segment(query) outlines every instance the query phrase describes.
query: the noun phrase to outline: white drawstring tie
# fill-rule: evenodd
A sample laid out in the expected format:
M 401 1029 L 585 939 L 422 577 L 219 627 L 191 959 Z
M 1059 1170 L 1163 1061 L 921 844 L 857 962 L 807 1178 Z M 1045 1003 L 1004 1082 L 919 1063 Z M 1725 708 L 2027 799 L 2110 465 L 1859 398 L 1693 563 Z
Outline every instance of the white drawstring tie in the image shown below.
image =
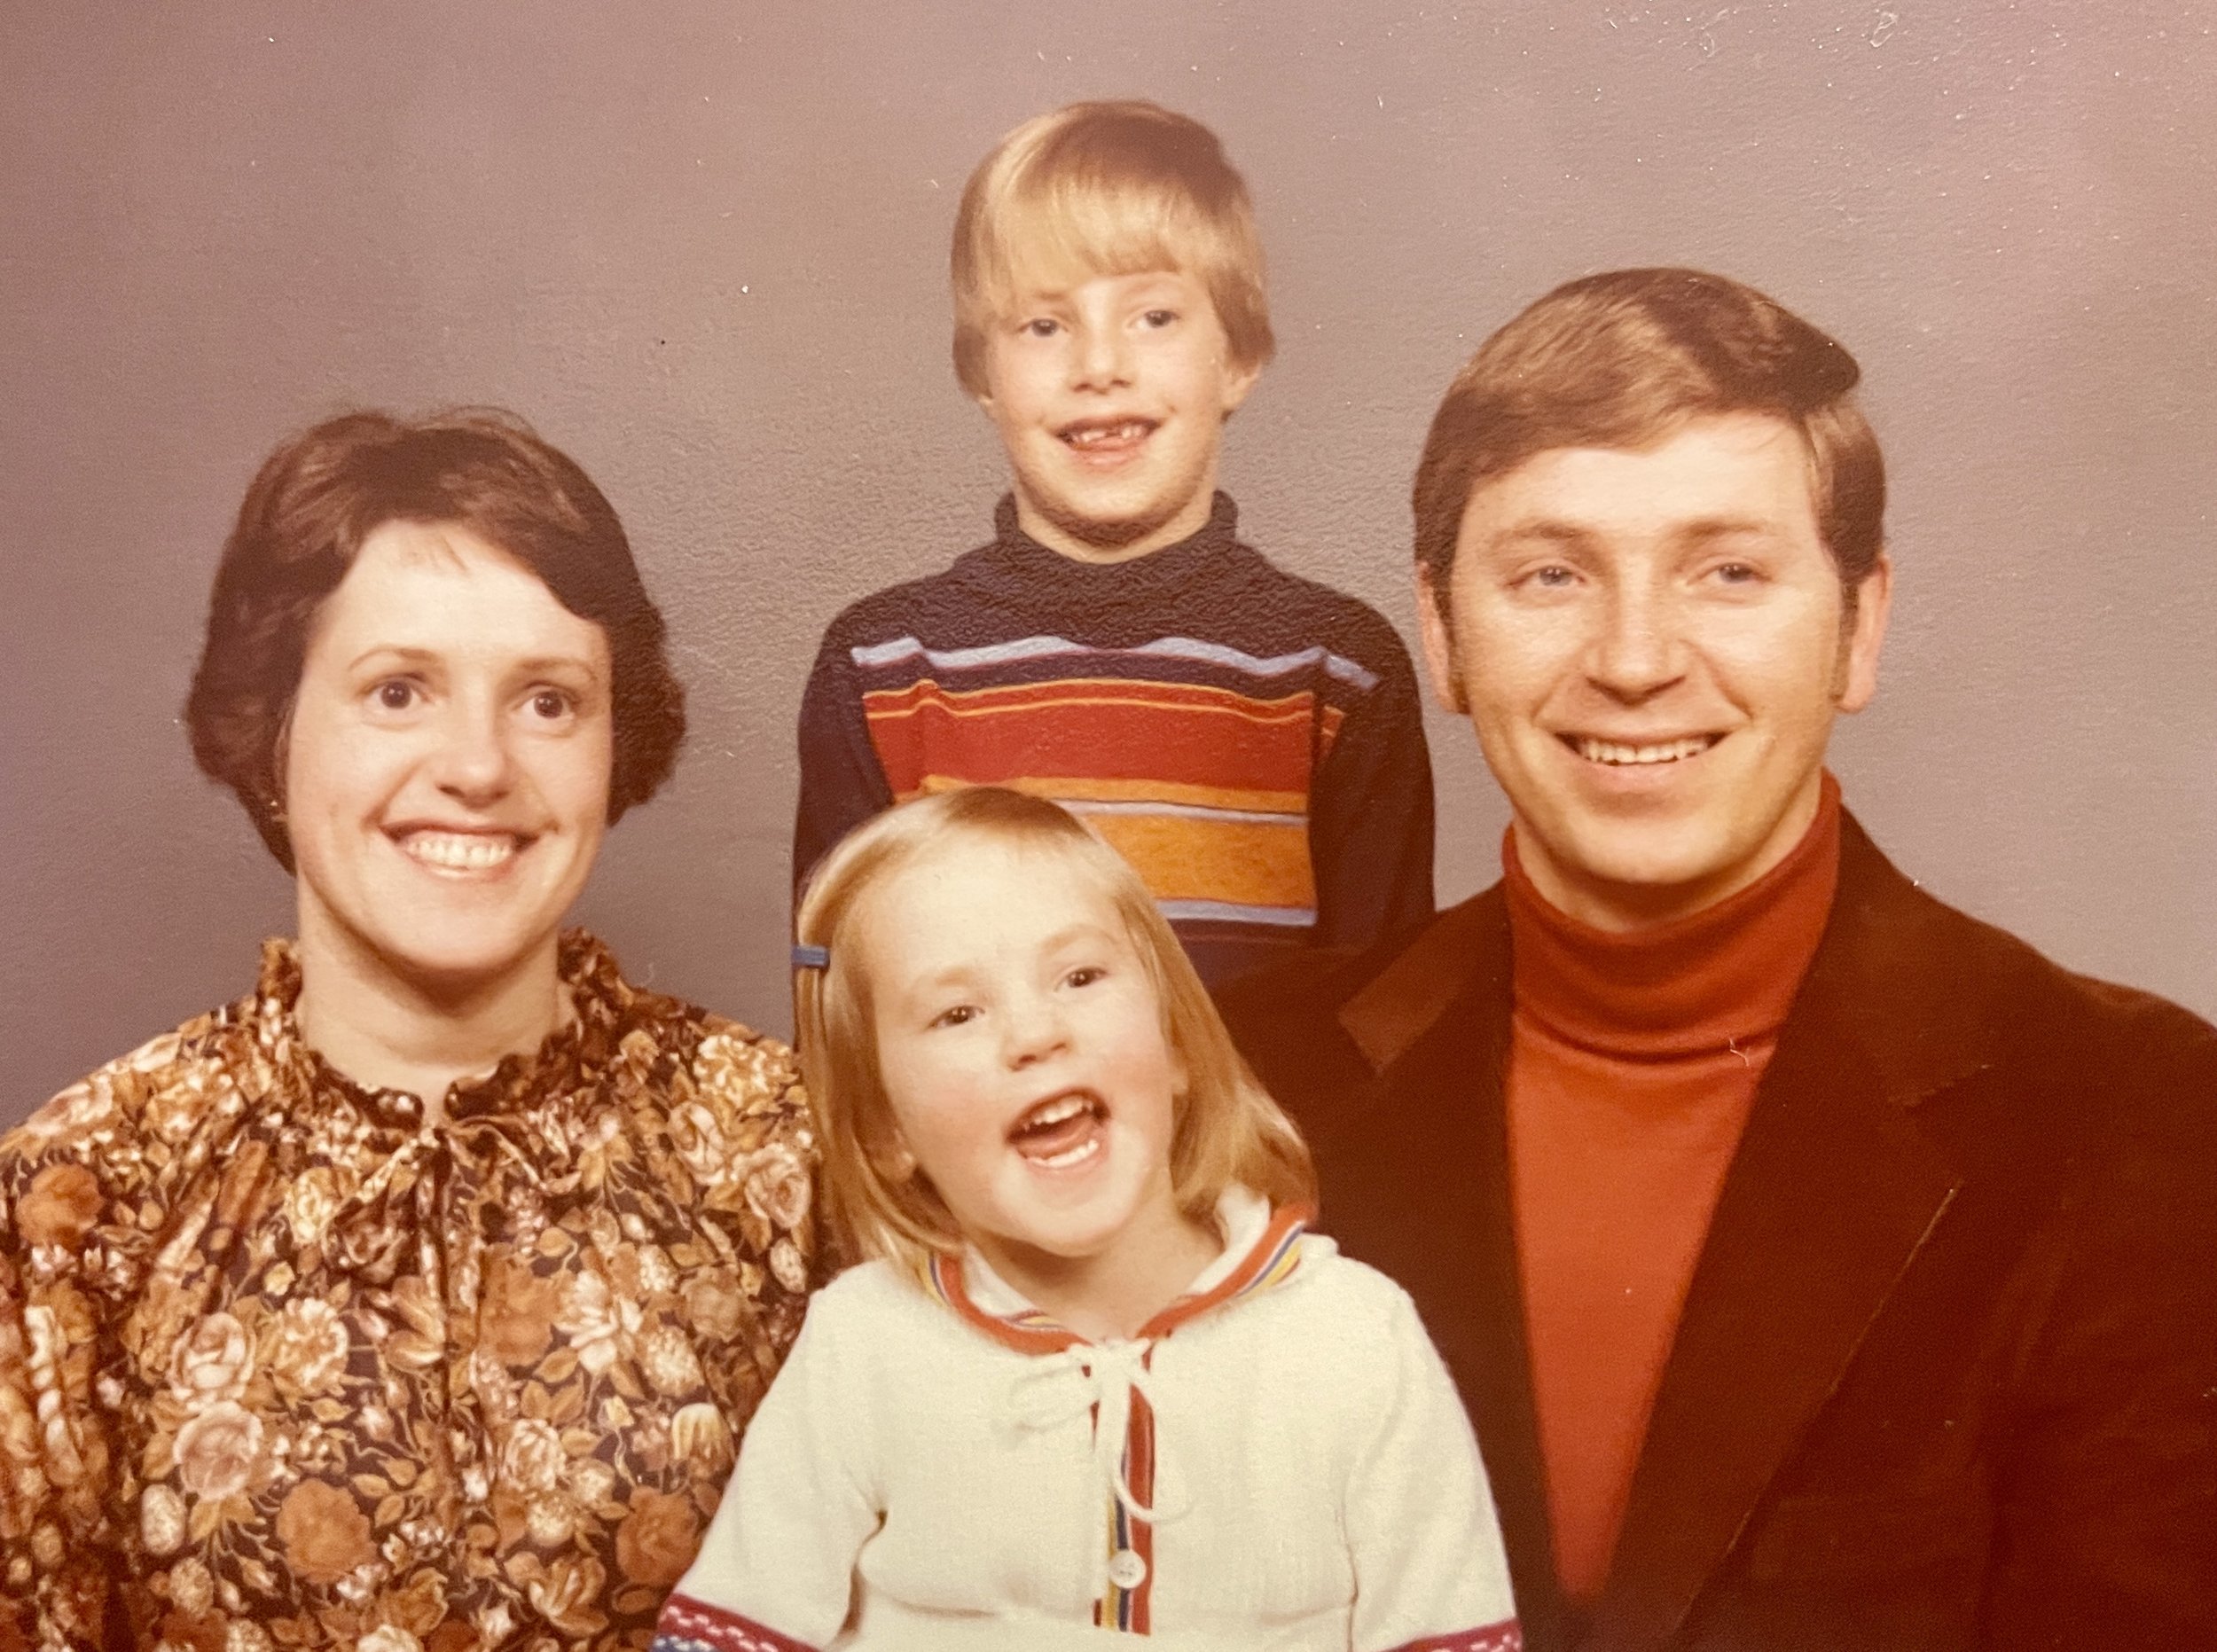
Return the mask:
M 1156 1504 L 1143 1504 L 1131 1489 L 1124 1465 L 1129 1439 L 1132 1395 L 1137 1392 L 1160 1415 L 1147 1361 L 1151 1342 L 1118 1340 L 1101 1343 L 1078 1343 L 1058 1353 L 1031 1358 L 1012 1385 L 1011 1404 L 1019 1422 L 1026 1428 L 1046 1431 L 1091 1410 L 1094 1415 L 1093 1452 L 1097 1472 L 1127 1516 L 1159 1524 L 1182 1516 L 1187 1507 L 1166 1508 L 1162 1506 L 1159 1474 Z M 1058 1381 L 1066 1372 L 1077 1374 L 1080 1382 L 1067 1385 Z

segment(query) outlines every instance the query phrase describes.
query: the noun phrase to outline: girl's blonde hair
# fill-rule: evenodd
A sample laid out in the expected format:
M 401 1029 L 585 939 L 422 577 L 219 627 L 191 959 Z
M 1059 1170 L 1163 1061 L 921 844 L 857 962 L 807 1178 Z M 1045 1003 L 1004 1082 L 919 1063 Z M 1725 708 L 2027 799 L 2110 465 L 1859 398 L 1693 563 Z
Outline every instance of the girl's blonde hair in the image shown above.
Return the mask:
M 902 1150 L 877 1058 L 872 983 L 861 961 L 861 929 L 870 890 L 953 841 L 989 841 L 1057 860 L 1095 885 L 1109 901 L 1154 986 L 1167 1041 L 1187 1074 L 1187 1089 L 1176 1098 L 1170 1163 L 1174 1197 L 1187 1219 L 1210 1225 L 1219 1194 L 1234 1183 L 1250 1187 L 1277 1204 L 1313 1202 L 1316 1183 L 1307 1147 L 1241 1058 L 1182 947 L 1131 865 L 1087 826 L 1054 803 L 1005 788 L 975 786 L 913 801 L 877 816 L 845 837 L 811 875 L 795 923 L 800 944 L 822 949 L 826 963 L 795 970 L 796 1042 L 822 1149 L 826 1203 L 842 1243 L 853 1257 L 886 1257 L 919 1268 L 932 1253 L 959 1253 L 963 1237 L 949 1210 Z
M 1078 102 L 1031 120 L 1007 134 L 971 175 L 963 194 L 952 239 L 951 273 L 955 314 L 953 357 L 960 385 L 974 397 L 986 396 L 985 344 L 989 330 L 1013 309 L 1020 286 L 1029 282 L 1070 286 L 1094 277 L 1174 270 L 1188 273 L 1208 291 L 1235 366 L 1259 371 L 1275 351 L 1266 299 L 1264 259 L 1247 189 L 1214 134 L 1197 121 L 1148 101 Z

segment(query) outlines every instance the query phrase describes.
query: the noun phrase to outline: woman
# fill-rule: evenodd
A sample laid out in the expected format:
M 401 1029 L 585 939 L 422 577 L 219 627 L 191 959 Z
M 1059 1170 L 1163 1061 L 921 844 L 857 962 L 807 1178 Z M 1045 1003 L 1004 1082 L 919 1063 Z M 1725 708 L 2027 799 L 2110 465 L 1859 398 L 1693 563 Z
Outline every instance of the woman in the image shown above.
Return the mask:
M 630 987 L 597 942 L 559 929 L 612 822 L 668 777 L 684 727 L 682 697 L 619 521 L 579 467 L 507 417 L 469 411 L 409 424 L 369 412 L 332 419 L 280 448 L 254 482 L 223 556 L 187 717 L 200 765 L 231 787 L 298 888 L 298 940 L 267 943 L 256 990 L 94 1073 L 0 1142 L 0 1648 L 359 1646 L 372 1652 L 646 1645 L 663 1594 L 690 1561 L 743 1427 L 797 1327 L 814 1268 L 807 1112 L 785 1048 L 688 1006 Z

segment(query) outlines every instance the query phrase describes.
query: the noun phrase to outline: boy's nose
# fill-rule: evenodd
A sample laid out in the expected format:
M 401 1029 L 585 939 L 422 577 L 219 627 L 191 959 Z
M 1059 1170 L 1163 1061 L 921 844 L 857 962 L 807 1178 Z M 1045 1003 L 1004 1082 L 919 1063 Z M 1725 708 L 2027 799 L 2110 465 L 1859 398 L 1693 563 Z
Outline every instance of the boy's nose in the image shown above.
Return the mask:
M 1117 327 L 1089 326 L 1077 330 L 1072 363 L 1074 388 L 1091 389 L 1107 389 L 1129 381 L 1129 346 L 1122 329 Z

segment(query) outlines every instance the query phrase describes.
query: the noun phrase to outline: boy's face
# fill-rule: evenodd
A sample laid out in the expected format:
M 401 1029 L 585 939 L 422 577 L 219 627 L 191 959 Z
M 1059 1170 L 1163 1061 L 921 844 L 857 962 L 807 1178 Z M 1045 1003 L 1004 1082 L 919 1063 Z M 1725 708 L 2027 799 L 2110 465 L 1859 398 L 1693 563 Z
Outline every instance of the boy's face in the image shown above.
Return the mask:
M 1521 865 L 1558 908 L 1605 929 L 1629 929 L 1699 910 L 1752 882 L 1789 853 L 1815 816 L 1826 743 L 1836 713 L 1858 711 L 1874 694 L 1892 576 L 1884 558 L 1864 581 L 1852 616 L 1816 520 L 1808 451 L 1796 429 L 1768 415 L 1740 413 L 1698 419 L 1649 449 L 1551 449 L 1472 492 L 1447 590 L 1421 591 L 1424 647 L 1439 694 L 1469 716 L 1514 811 Z
M 1019 523 L 1035 540 L 1086 562 L 1126 560 L 1184 539 L 1204 524 L 1210 513 L 1224 421 L 1251 389 L 1257 370 L 1238 365 L 1204 286 L 1182 271 L 1096 276 L 1063 290 L 1027 285 L 988 333 L 985 362 L 988 391 L 979 403 L 994 421 L 1011 460 Z

